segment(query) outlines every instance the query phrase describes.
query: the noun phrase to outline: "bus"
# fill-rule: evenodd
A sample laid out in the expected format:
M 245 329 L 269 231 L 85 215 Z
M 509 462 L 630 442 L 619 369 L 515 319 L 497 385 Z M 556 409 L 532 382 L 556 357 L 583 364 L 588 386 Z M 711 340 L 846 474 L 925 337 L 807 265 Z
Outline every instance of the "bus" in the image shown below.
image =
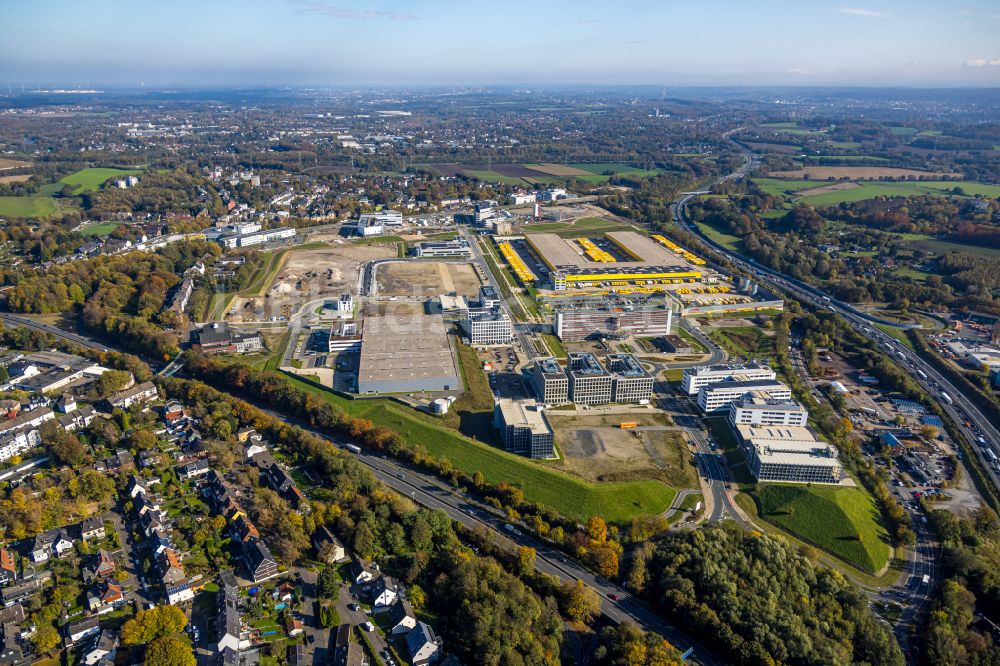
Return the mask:
M 351 444 L 346 445 L 346 449 L 355 454 L 359 455 L 363 452 L 359 446 Z

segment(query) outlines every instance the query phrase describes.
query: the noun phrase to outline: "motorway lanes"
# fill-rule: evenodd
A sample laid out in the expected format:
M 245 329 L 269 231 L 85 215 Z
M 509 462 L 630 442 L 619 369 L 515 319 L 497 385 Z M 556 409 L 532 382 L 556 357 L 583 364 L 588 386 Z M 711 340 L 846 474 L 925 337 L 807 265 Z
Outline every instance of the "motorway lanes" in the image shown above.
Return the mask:
M 65 339 L 84 347 L 104 352 L 110 351 L 110 349 L 102 344 L 83 336 L 56 328 L 40 322 L 37 322 L 29 318 L 6 313 L 0 313 L 0 321 L 7 325 L 15 326 L 22 326 L 45 332 L 57 337 Z

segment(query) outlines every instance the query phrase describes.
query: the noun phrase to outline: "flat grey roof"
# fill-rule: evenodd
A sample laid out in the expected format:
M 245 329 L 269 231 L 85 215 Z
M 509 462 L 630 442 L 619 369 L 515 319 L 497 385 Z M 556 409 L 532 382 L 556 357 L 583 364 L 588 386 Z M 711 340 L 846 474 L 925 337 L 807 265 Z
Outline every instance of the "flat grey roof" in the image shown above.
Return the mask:
M 370 317 L 366 319 L 363 333 L 358 384 L 365 382 L 403 380 L 413 380 L 427 378 L 457 378 L 459 374 L 447 335 L 442 315 L 417 315 Z

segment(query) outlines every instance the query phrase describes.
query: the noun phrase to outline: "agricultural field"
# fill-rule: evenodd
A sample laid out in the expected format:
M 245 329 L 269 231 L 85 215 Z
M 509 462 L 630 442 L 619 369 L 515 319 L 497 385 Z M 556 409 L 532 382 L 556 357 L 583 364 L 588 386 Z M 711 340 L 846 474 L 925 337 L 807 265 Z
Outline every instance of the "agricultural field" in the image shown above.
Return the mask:
M 769 152 L 789 154 L 796 154 L 802 152 L 802 147 L 797 145 L 777 144 L 773 143 L 751 142 L 746 143 L 754 152 L 763 153 Z
M 887 565 L 891 551 L 888 534 L 880 521 L 880 516 L 872 498 L 860 489 L 777 484 L 766 484 L 755 497 L 761 518 L 867 572 L 878 573 Z
M 870 180 L 885 177 L 893 178 L 922 177 L 949 177 L 960 176 L 960 174 L 945 172 L 932 172 L 893 167 L 841 166 L 808 166 L 797 170 L 771 172 L 769 176 L 775 178 L 803 179 L 808 178 L 816 180 L 837 179 L 844 178 L 862 180 Z
M 43 196 L 1 196 L 0 201 L 0 216 L 15 217 L 43 217 L 57 213 L 57 204 L 52 198 Z
M 113 178 L 123 178 L 130 175 L 140 175 L 142 170 L 128 170 L 113 168 L 85 168 L 63 178 L 58 181 L 73 188 L 73 194 L 78 195 L 82 193 L 99 189 L 106 180 Z
M 14 169 L 31 166 L 31 163 L 25 161 L 7 158 L 0 158 L 0 170 Z
M 79 235 L 95 237 L 108 235 L 117 228 L 118 223 L 112 222 L 105 223 L 93 224 L 83 228 L 78 231 Z
M 851 182 L 824 183 L 824 181 L 802 180 L 786 180 L 774 178 L 755 178 L 754 182 L 764 191 L 773 196 L 790 196 L 796 200 L 819 206 L 858 201 L 877 197 L 908 196 L 928 194 L 949 195 L 957 187 L 967 195 L 977 195 L 995 197 L 1000 196 L 1000 185 L 959 181 Z
M 609 173 L 639 177 L 647 177 L 659 174 L 660 170 L 646 170 L 619 163 L 577 164 L 536 163 L 526 164 L 459 163 L 443 163 L 428 165 L 443 176 L 465 175 L 486 182 L 499 182 L 512 185 L 539 186 L 560 185 L 573 178 L 595 184 L 607 182 L 610 178 Z
M 31 179 L 31 174 L 22 174 L 20 175 L 14 175 L 0 176 L 0 184 L 9 183 L 22 182 L 26 182 Z
M 650 480 L 607 483 L 590 483 L 469 438 L 439 424 L 433 416 L 418 413 L 389 399 L 348 400 L 298 377 L 288 376 L 292 383 L 349 413 L 396 430 L 410 442 L 425 447 L 430 453 L 447 458 L 456 468 L 471 474 L 477 470 L 482 472 L 486 480 L 493 483 L 504 480 L 522 488 L 528 501 L 542 503 L 569 517 L 583 521 L 593 515 L 600 515 L 613 522 L 625 522 L 636 516 L 651 516 L 660 514 L 668 508 L 677 491 L 661 482 Z

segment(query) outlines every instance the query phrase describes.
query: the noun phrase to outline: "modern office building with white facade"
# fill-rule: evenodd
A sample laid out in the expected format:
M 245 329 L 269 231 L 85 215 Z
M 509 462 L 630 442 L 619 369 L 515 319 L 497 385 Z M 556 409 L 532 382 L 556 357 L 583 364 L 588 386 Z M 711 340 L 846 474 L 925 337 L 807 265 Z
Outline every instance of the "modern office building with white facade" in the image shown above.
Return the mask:
M 534 458 L 546 459 L 554 457 L 554 434 L 545 417 L 540 405 L 533 401 L 502 398 L 495 403 L 494 416 L 494 426 L 499 430 L 505 450 Z
M 642 365 L 633 354 L 610 354 L 606 360 L 607 368 L 612 374 L 612 402 L 621 403 L 637 403 L 650 400 L 653 389 L 654 378 Z
M 733 426 L 744 425 L 806 426 L 808 421 L 808 410 L 795 400 L 774 399 L 768 394 L 761 391 L 755 391 L 731 402 L 729 406 L 729 421 Z
M 598 306 L 564 307 L 556 311 L 554 327 L 556 335 L 563 341 L 583 340 L 593 338 L 624 338 L 629 336 L 646 337 L 659 337 L 670 333 L 672 326 L 672 311 L 669 306 L 655 307 L 639 307 L 627 309 L 614 305 L 598 305 Z
M 763 392 L 772 400 L 789 400 L 791 396 L 791 391 L 786 385 L 779 381 L 772 379 L 745 379 L 737 374 L 733 380 L 723 381 L 710 384 L 703 387 L 699 390 L 697 400 L 698 407 L 707 414 L 727 411 L 731 403 L 755 392 Z
M 612 376 L 602 365 L 595 355 L 589 352 L 571 352 L 568 357 L 568 365 L 567 372 L 569 379 L 568 385 L 571 399 L 574 403 L 591 405 L 609 403 L 612 399 Z
M 565 403 L 569 401 L 569 381 L 568 376 L 555 358 L 549 357 L 534 360 L 533 375 L 531 381 L 539 401 L 549 405 Z
M 682 378 L 682 389 L 688 396 L 696 396 L 704 386 L 723 381 L 732 380 L 737 375 L 746 380 L 772 380 L 776 378 L 776 372 L 765 364 L 756 362 L 749 364 L 734 364 L 692 367 L 685 369 Z
M 512 321 L 500 307 L 492 308 L 471 308 L 466 311 L 463 326 L 472 346 L 508 344 L 514 338 Z
M 844 475 L 843 468 L 838 459 L 836 447 L 817 440 L 809 429 L 801 426 L 762 426 L 740 425 L 735 427 L 738 438 L 745 453 L 750 471 L 758 481 L 774 481 L 806 483 L 839 484 Z

